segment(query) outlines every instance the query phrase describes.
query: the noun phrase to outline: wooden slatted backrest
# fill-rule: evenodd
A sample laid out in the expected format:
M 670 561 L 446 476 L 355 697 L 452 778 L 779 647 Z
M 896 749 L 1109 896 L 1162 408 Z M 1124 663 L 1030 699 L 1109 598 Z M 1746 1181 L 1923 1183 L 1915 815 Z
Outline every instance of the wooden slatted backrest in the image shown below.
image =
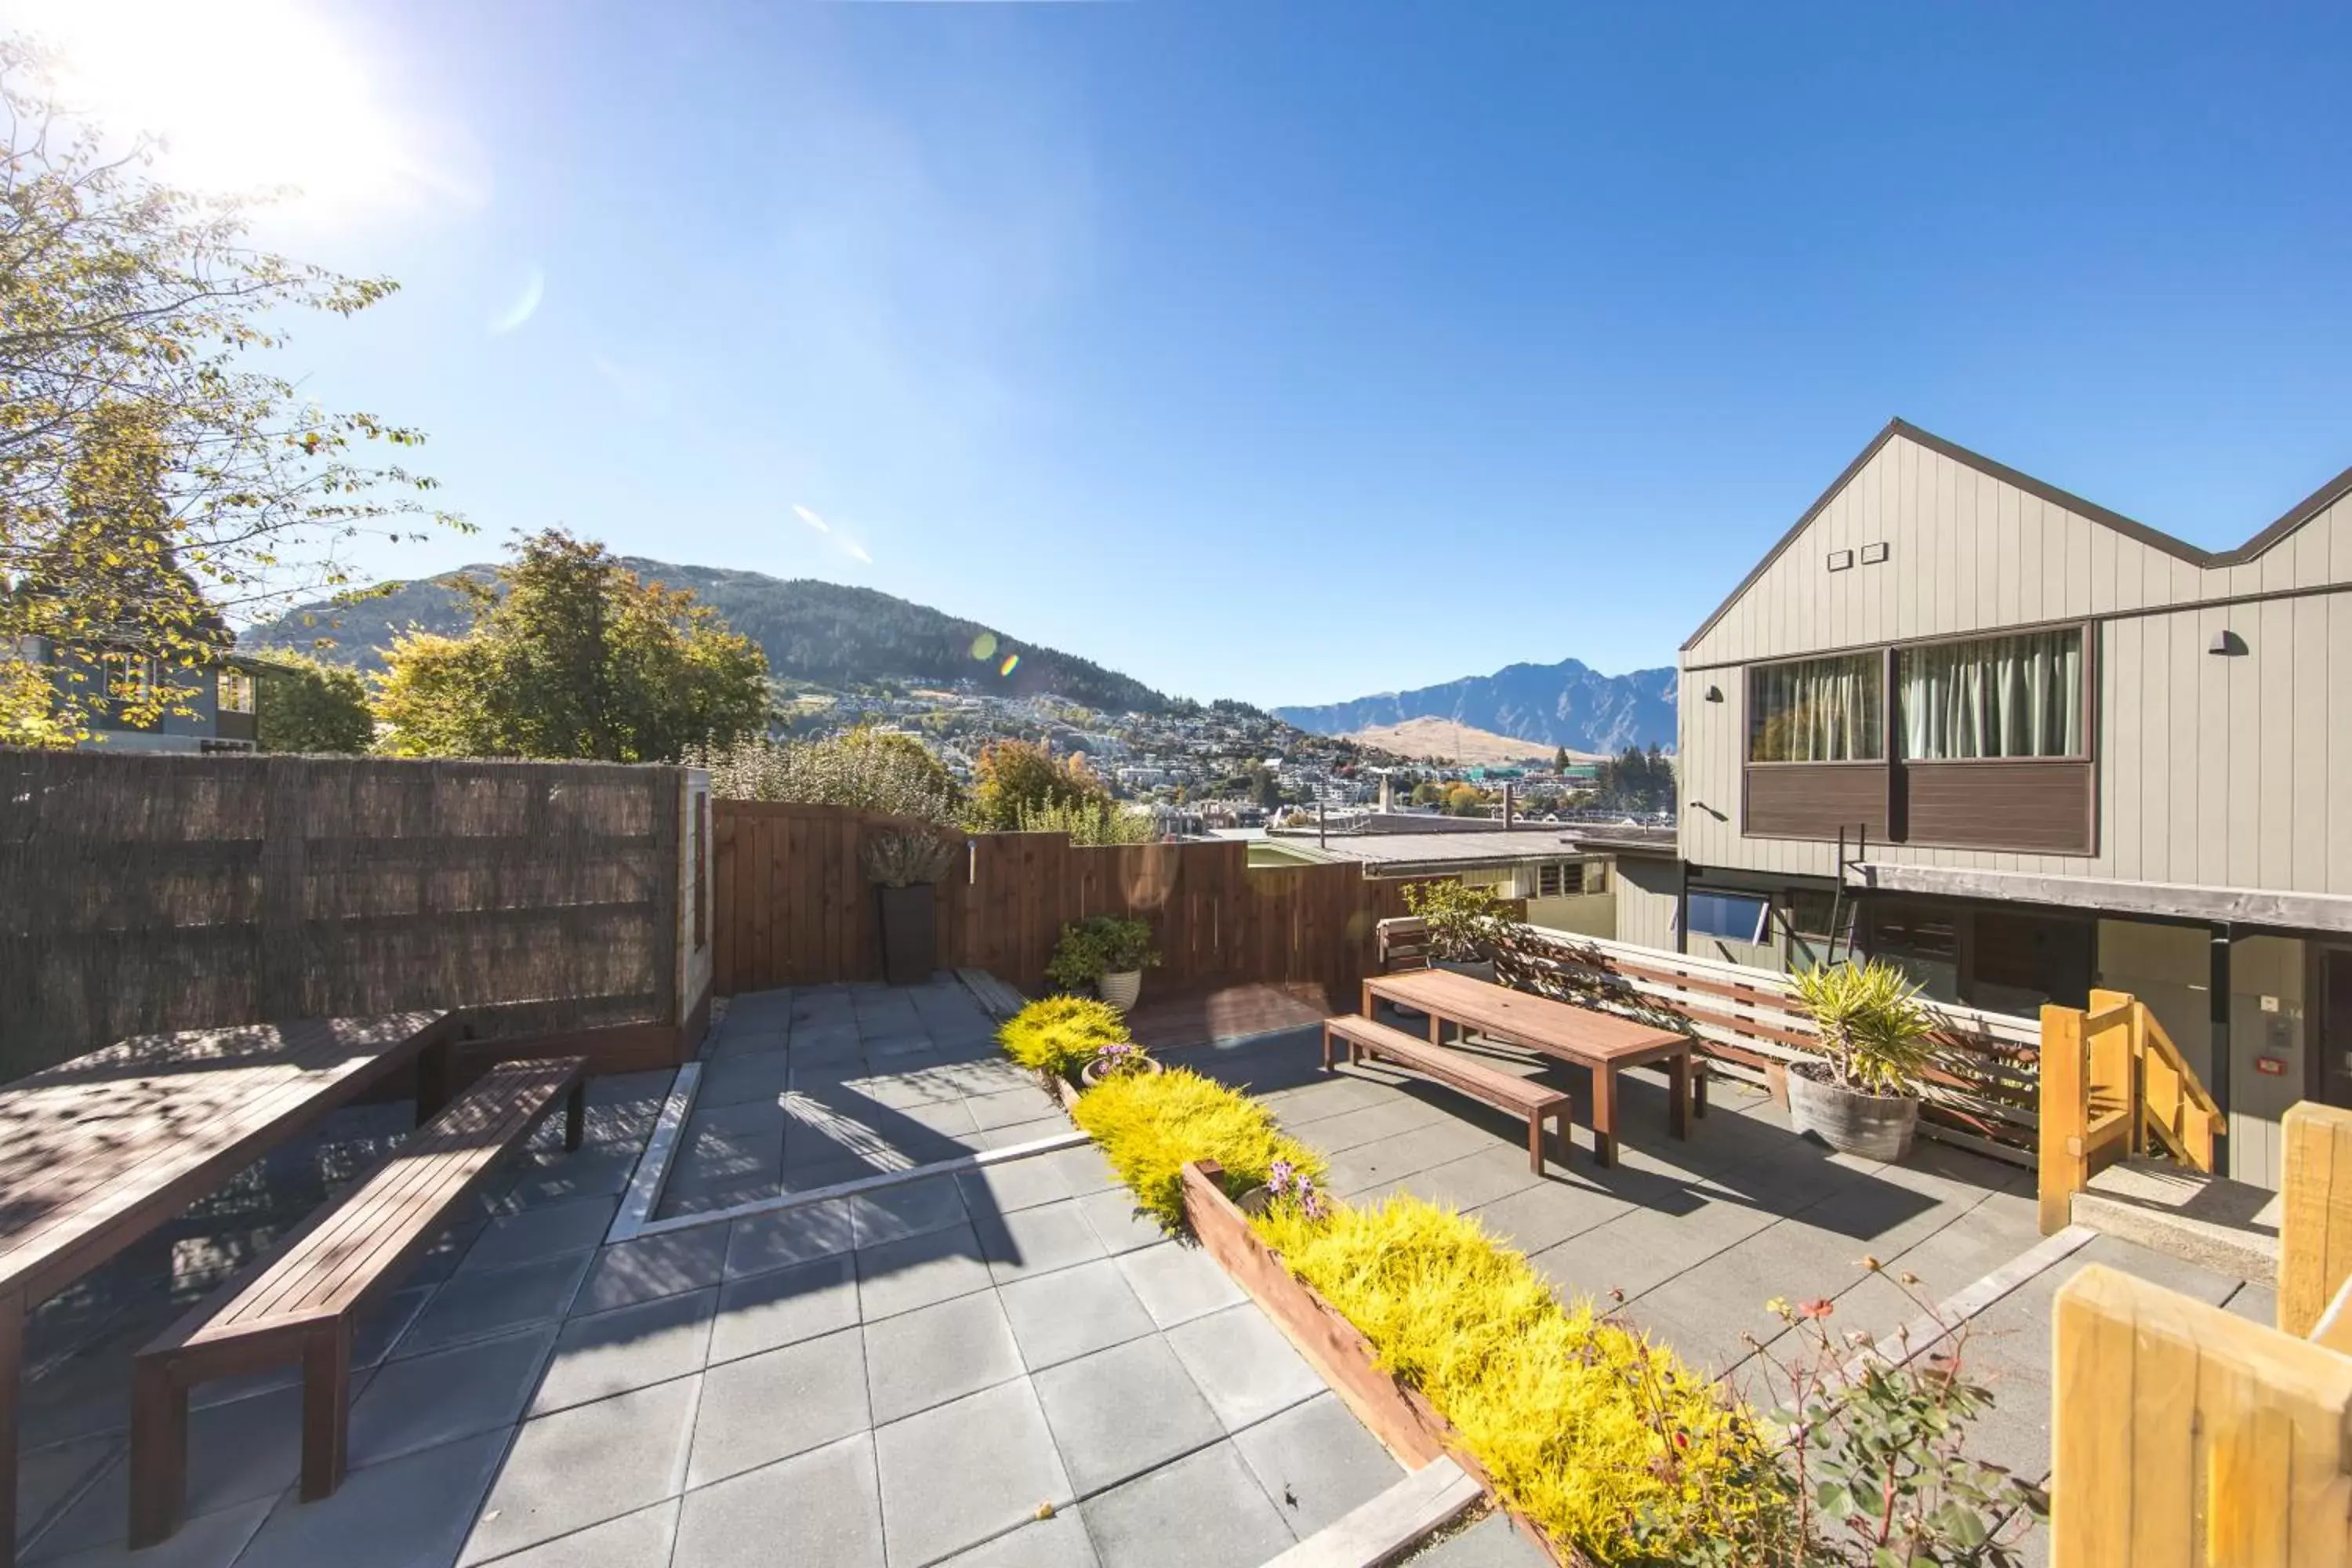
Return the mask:
M 1381 920 L 1376 923 L 1376 959 L 1382 973 L 1399 973 L 1429 967 L 1427 923 L 1422 917 L 1407 916 Z

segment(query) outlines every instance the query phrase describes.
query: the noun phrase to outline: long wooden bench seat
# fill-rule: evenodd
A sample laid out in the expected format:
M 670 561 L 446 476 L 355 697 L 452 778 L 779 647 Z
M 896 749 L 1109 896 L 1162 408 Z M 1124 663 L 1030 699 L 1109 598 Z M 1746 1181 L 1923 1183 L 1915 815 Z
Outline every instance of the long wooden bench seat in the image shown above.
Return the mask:
M 301 1498 L 317 1501 L 337 1489 L 345 1470 L 351 1352 L 354 1322 L 367 1307 L 400 1280 L 455 1210 L 480 1188 L 505 1156 L 520 1147 L 562 1099 L 567 1101 L 565 1148 L 576 1151 L 582 1140 L 586 1060 L 571 1057 L 500 1064 L 451 1102 L 336 1203 L 322 1208 L 261 1259 L 199 1304 L 139 1352 L 133 1363 L 130 1471 L 130 1543 L 136 1548 L 163 1541 L 175 1528 L 185 1500 L 189 1390 L 204 1382 L 299 1360 L 303 1377 Z
M 1481 1063 L 1456 1050 L 1436 1045 L 1360 1015 L 1342 1015 L 1324 1020 L 1323 1066 L 1327 1071 L 1333 1066 L 1334 1040 L 1346 1042 L 1350 1063 L 1368 1056 L 1397 1063 L 1482 1102 L 1527 1118 L 1530 1169 L 1539 1174 L 1544 1171 L 1542 1131 L 1547 1120 L 1556 1127 L 1560 1163 L 1567 1163 L 1570 1147 L 1569 1122 L 1572 1097 L 1568 1092 Z

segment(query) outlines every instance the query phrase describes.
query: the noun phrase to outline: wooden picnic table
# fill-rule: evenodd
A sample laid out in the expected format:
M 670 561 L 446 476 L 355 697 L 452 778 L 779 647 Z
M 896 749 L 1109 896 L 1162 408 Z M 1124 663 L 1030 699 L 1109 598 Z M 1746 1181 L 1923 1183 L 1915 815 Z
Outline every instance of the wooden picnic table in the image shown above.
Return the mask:
M 441 1011 L 415 1011 L 368 1017 L 325 1019 L 134 1037 L 0 1087 L 0 1568 L 15 1563 L 18 1406 L 25 1320 L 33 1308 L 210 1193 L 264 1153 L 412 1062 L 418 1070 L 420 1122 L 446 1099 L 456 1016 Z
M 1375 997 L 1426 1013 L 1432 1044 L 1441 1044 L 1444 1026 L 1449 1023 L 1543 1055 L 1587 1068 L 1591 1071 L 1595 1162 L 1603 1166 L 1614 1163 L 1617 1140 L 1616 1076 L 1624 1068 L 1664 1062 L 1670 1075 L 1670 1127 L 1675 1137 L 1688 1138 L 1691 1111 L 1705 1114 L 1705 1077 L 1695 1070 L 1692 1041 L 1687 1036 L 1436 968 L 1366 978 L 1362 985 L 1362 1014 L 1372 1018 Z

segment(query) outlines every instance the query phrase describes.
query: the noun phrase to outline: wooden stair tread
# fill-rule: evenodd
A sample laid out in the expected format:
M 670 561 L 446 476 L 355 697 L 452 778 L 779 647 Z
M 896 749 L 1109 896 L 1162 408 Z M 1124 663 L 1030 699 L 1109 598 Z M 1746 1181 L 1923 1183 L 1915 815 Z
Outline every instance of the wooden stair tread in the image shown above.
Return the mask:
M 1360 1015 L 1344 1015 L 1327 1019 L 1327 1026 L 1338 1036 L 1358 1042 L 1377 1053 L 1463 1090 L 1527 1111 L 1542 1110 L 1569 1101 L 1569 1092 L 1503 1070 Z

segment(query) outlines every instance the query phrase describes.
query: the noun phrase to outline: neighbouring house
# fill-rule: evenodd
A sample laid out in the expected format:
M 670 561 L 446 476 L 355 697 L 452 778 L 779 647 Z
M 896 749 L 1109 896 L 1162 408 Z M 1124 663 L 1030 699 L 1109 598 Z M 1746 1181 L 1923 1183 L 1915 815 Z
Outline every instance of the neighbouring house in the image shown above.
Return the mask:
M 257 698 L 260 662 L 226 654 L 213 665 L 161 667 L 154 658 L 135 653 L 91 651 L 35 637 L 26 639 L 29 658 L 48 668 L 60 685 L 79 674 L 85 690 L 94 686 L 107 700 L 89 714 L 90 734 L 80 744 L 84 749 L 186 752 L 251 752 L 257 748 Z M 183 693 L 158 719 L 136 725 L 124 717 L 125 708 L 161 679 Z
M 2081 1005 L 2095 985 L 2130 992 L 2147 1001 L 2229 1112 L 2231 1174 L 2275 1186 L 2279 1117 L 2301 1098 L 2352 1106 L 2352 469 L 2339 475 L 2235 549 L 2204 551 L 1896 420 L 1876 437 L 1681 649 L 1680 758 L 1685 793 L 1675 860 L 1622 861 L 1620 931 L 1664 934 L 1664 945 L 1754 963 L 1801 966 L 1836 946 L 1902 963 L 1936 998 L 2029 1015 L 2044 1001 Z
M 1402 821 L 1421 825 L 1421 832 L 1390 822 L 1380 828 L 1318 835 L 1311 828 L 1287 831 L 1252 842 L 1252 866 L 1357 860 L 1368 877 L 1403 879 L 1450 878 L 1490 889 L 1497 899 L 1527 901 L 1526 919 L 1530 924 L 1591 936 L 1612 937 L 1618 935 L 1611 854 L 1581 846 L 1558 828 L 1507 827 L 1496 822 L 1426 829 L 1433 818 L 1399 816 Z

